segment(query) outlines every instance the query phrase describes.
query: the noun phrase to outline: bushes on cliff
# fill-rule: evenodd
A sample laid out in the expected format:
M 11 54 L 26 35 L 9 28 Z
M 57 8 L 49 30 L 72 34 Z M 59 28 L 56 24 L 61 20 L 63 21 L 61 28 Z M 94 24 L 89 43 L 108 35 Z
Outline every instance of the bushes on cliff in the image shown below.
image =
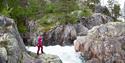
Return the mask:
M 27 20 L 40 20 L 41 24 L 42 23 L 41 25 L 46 28 L 46 26 L 44 25 L 52 26 L 56 24 L 57 25 L 62 24 L 73 23 L 71 24 L 77 23 L 77 19 L 80 17 L 85 16 L 90 16 L 92 12 L 91 13 L 91 9 L 90 9 L 87 7 L 86 7 L 82 9 L 81 10 L 76 2 L 76 0 L 62 0 L 55 2 L 49 2 L 42 0 L 22 0 L 24 1 L 20 0 L 1 0 L 0 3 L 0 14 L 4 15 L 5 16 L 11 17 L 11 18 L 15 19 L 16 22 L 18 26 L 20 32 L 27 32 L 27 30 L 25 29 L 27 29 L 25 24 Z M 78 10 L 82 11 L 83 12 L 79 15 L 81 16 L 77 16 L 80 14 L 75 15 L 71 13 L 77 10 Z M 52 19 L 51 21 L 54 23 L 48 23 L 48 21 L 47 23 L 48 19 Z M 48 16 L 50 17 L 47 17 Z M 52 17 L 53 16 L 55 17 Z

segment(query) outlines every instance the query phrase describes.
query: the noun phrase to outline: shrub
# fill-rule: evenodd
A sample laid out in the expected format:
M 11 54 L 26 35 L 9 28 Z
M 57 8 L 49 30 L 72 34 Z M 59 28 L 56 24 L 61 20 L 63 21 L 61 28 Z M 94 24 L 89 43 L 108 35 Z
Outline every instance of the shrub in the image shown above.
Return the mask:
M 92 15 L 92 10 L 87 7 L 85 7 L 82 11 L 82 16 L 83 16 L 87 17 Z

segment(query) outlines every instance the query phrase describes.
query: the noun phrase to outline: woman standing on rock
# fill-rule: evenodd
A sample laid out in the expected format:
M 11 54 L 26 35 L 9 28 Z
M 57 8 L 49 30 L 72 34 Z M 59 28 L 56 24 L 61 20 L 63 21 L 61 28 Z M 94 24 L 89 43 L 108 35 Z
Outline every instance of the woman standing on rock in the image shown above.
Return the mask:
M 38 39 L 37 42 L 38 51 L 37 49 L 37 55 L 39 55 L 40 47 L 41 49 L 41 53 L 45 53 L 43 51 L 43 46 L 42 41 L 43 43 L 43 39 L 42 35 L 39 35 L 37 39 Z

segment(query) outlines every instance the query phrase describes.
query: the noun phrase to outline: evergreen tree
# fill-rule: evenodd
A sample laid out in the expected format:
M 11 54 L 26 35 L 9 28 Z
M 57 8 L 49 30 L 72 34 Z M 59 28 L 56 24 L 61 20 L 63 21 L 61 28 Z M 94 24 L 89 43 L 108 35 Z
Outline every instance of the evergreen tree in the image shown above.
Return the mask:
M 108 2 L 108 7 L 112 17 L 113 15 L 113 10 L 114 0 L 110 0 L 106 1 Z
M 117 19 L 120 14 L 120 5 L 116 4 L 114 4 L 113 13 L 114 17 Z
M 89 7 L 91 10 L 92 8 L 93 13 L 95 9 L 95 6 L 100 3 L 100 0 L 86 0 L 84 3 L 86 8 L 86 6 Z

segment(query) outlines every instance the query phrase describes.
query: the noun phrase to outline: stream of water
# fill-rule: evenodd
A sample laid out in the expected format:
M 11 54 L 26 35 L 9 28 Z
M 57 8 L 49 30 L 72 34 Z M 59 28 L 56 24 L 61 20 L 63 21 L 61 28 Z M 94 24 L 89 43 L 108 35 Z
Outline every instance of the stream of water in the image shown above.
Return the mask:
M 75 46 L 61 46 L 57 45 L 55 46 L 49 46 L 45 47 L 44 45 L 43 49 L 44 47 L 43 51 L 47 54 L 50 54 L 59 56 L 63 63 L 83 63 L 81 59 L 80 58 L 80 54 L 75 52 L 74 47 Z M 26 47 L 28 50 L 36 53 L 37 51 L 37 47 Z

